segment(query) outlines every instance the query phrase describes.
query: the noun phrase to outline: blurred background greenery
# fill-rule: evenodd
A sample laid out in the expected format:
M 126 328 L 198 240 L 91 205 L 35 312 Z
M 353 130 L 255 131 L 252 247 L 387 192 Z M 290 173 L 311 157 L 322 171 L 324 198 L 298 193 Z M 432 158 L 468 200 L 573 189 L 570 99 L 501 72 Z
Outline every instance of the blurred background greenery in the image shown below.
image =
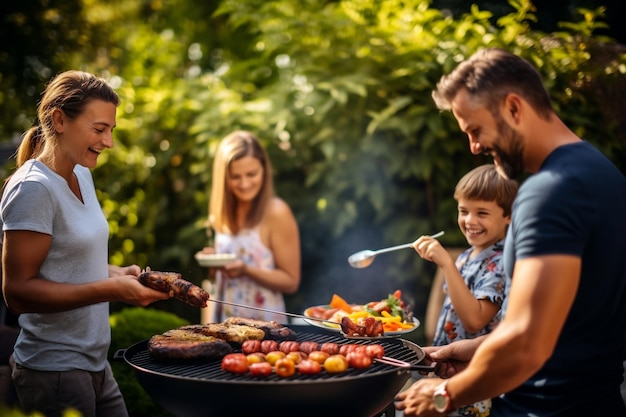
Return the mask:
M 157 270 L 176 271 L 197 284 L 208 275 L 192 255 L 210 241 L 205 229 L 213 153 L 218 140 L 235 128 L 255 131 L 265 143 L 274 165 L 277 193 L 291 205 L 299 223 L 302 241 L 302 284 L 298 293 L 287 297 L 289 311 L 300 313 L 308 306 L 327 303 L 335 292 L 354 304 L 381 299 L 399 288 L 421 320 L 435 268 L 409 250 L 382 255 L 368 269 L 350 269 L 346 259 L 351 253 L 409 242 L 424 234 L 445 230 L 441 241 L 450 248 L 467 245 L 456 224 L 456 203 L 452 197 L 454 184 L 467 170 L 489 160 L 470 155 L 466 140 L 450 114 L 439 114 L 429 95 L 439 77 L 481 47 L 496 46 L 518 53 L 539 67 L 562 118 L 581 136 L 598 146 L 625 172 L 626 163 L 624 27 L 617 20 L 625 9 L 622 1 L 497 1 L 355 0 L 26 0 L 0 3 L 0 141 L 3 152 L 3 178 L 14 168 L 13 152 L 22 132 L 34 122 L 39 93 L 51 75 L 72 68 L 90 71 L 108 79 L 121 96 L 114 149 L 103 153 L 93 175 L 111 229 L 110 256 L 112 264 L 136 263 Z M 174 300 L 152 306 L 175 314 L 191 323 L 200 321 L 200 311 Z M 113 313 L 127 306 L 113 304 Z M 421 341 L 421 328 L 413 337 Z

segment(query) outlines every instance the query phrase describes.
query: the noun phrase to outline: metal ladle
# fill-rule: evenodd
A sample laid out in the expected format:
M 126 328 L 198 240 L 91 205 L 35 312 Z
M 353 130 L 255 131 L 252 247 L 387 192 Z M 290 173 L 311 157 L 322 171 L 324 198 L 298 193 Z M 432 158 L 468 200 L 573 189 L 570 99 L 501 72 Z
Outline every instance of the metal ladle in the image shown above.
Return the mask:
M 373 262 L 376 255 L 397 250 L 401 249 L 410 248 L 416 242 L 414 242 L 404 244 L 387 248 L 381 249 L 375 251 L 369 250 L 365 250 L 357 252 L 351 255 L 348 259 L 350 265 L 355 268 L 365 268 L 369 266 Z M 436 238 L 442 236 L 445 231 L 441 231 L 430 236 L 432 238 Z

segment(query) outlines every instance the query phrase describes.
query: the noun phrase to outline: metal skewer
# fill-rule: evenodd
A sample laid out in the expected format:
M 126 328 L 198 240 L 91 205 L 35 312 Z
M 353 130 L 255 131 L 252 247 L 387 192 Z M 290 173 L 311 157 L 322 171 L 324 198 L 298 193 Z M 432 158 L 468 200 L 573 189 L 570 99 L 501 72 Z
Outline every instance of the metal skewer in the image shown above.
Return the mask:
M 283 315 L 296 318 L 299 318 L 307 320 L 311 320 L 333 324 L 335 326 L 341 325 L 335 321 L 310 317 L 304 315 L 285 312 L 262 308 L 245 305 L 236 303 L 219 300 L 211 298 L 208 301 L 221 304 L 229 305 L 237 307 L 251 309 L 264 312 Z

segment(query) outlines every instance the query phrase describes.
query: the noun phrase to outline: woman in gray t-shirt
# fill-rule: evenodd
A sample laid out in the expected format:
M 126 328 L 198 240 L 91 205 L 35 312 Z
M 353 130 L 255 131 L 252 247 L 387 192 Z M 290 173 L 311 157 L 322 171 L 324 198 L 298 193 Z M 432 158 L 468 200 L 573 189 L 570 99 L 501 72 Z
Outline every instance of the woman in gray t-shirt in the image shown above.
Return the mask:
M 95 167 L 100 153 L 113 146 L 112 132 L 115 125 L 118 96 L 104 80 L 80 71 L 67 71 L 54 78 L 47 86 L 38 107 L 39 124 L 26 131 L 17 154 L 17 170 L 5 183 L 0 204 L 0 223 L 3 232 L 0 241 L 3 247 L 2 269 L 4 298 L 9 309 L 19 316 L 20 331 L 11 360 L 13 380 L 21 408 L 27 412 L 39 411 L 48 416 L 61 416 L 67 408 L 75 408 L 85 417 L 100 415 L 127 416 L 126 407 L 107 360 L 107 352 L 110 344 L 109 301 L 120 301 L 143 306 L 170 296 L 143 286 L 137 279 L 140 269 L 137 265 L 121 267 L 108 265 L 108 225 L 98 202 L 90 169 Z

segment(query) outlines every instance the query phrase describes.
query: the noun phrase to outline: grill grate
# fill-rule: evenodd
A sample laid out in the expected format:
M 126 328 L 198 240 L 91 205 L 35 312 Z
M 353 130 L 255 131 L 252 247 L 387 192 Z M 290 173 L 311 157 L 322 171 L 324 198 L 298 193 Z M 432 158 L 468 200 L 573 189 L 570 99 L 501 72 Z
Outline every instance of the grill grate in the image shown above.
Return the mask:
M 159 374 L 167 377 L 206 381 L 232 382 L 237 384 L 246 383 L 261 383 L 292 384 L 302 380 L 307 382 L 330 379 L 334 381 L 344 379 L 349 380 L 365 375 L 395 372 L 401 373 L 410 371 L 389 365 L 375 362 L 371 367 L 362 370 L 350 368 L 345 372 L 340 374 L 331 374 L 324 371 L 315 375 L 304 375 L 297 373 L 291 377 L 286 378 L 280 377 L 274 374 L 266 377 L 253 377 L 247 374 L 235 374 L 223 371 L 219 360 L 210 362 L 204 361 L 157 361 L 150 356 L 145 342 L 143 348 L 129 354 L 126 358 L 129 363 L 136 368 L 145 372 Z M 408 342 L 397 339 L 384 339 L 372 340 L 348 339 L 331 334 L 298 332 L 297 342 L 314 341 L 320 344 L 330 342 L 340 344 L 366 344 L 380 343 L 385 349 L 385 356 L 415 364 L 422 358 L 410 347 Z M 240 348 L 234 351 L 240 352 Z

